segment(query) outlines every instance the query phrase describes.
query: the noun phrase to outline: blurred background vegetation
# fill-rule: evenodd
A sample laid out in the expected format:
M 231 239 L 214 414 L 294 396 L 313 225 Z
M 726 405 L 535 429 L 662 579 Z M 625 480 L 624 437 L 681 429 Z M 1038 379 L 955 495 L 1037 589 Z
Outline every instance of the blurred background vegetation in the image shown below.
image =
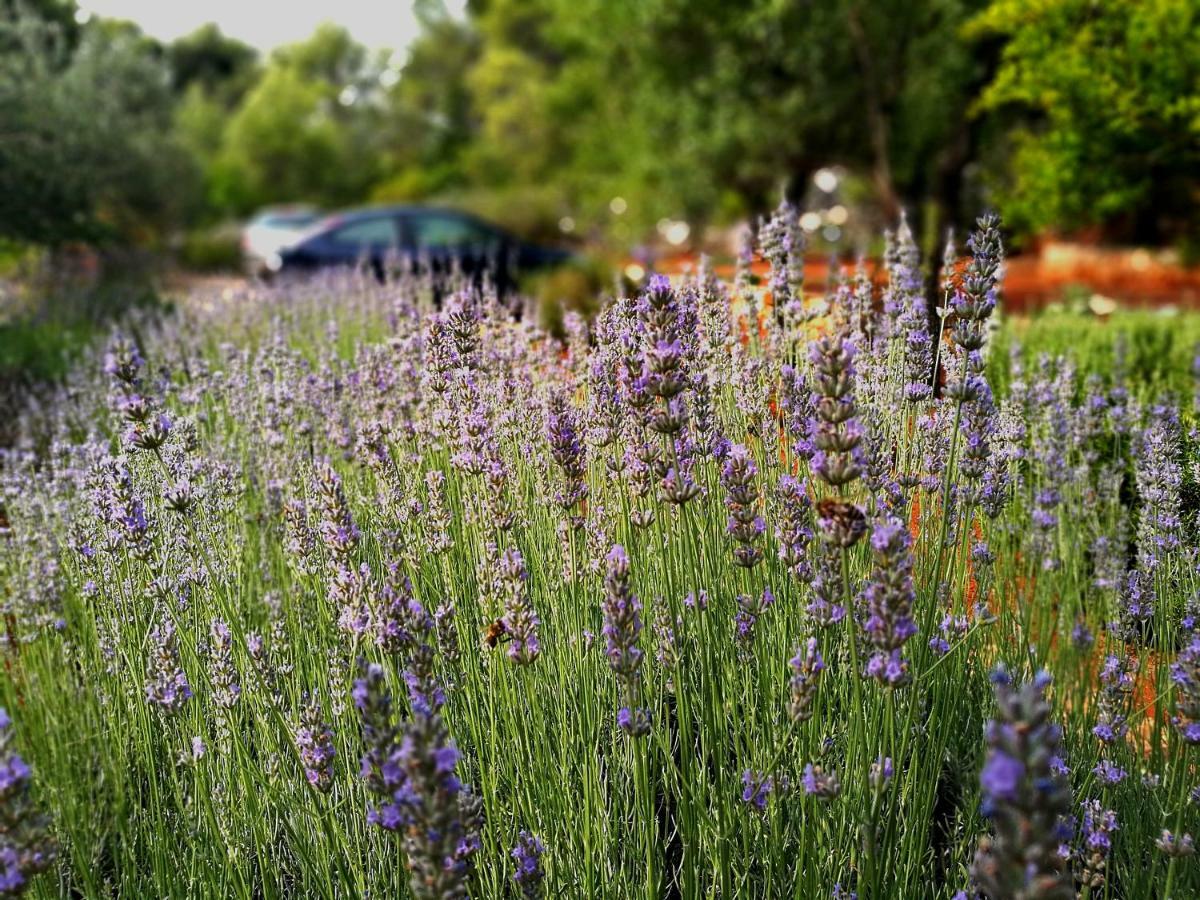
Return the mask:
M 306 41 L 264 55 L 210 26 L 163 45 L 130 23 L 78 16 L 74 0 L 0 0 L 0 237 L 13 245 L 181 246 L 201 263 L 220 256 L 193 233 L 280 201 L 335 207 L 372 201 L 437 201 L 468 207 L 531 238 L 558 237 L 632 247 L 664 221 L 688 221 L 693 236 L 766 210 L 785 192 L 802 204 L 814 172 L 836 166 L 863 236 L 906 210 L 930 250 L 948 225 L 963 223 L 983 205 L 997 205 L 1017 238 L 1087 230 L 1116 241 L 1196 247 L 1200 212 L 1200 17 L 1195 0 L 744 0 L 471 0 L 460 17 L 433 0 L 416 0 L 422 35 L 399 52 L 366 49 L 335 24 L 322 27 Z
M 55 376 L 70 348 L 127 304 L 154 302 L 147 275 L 170 265 L 194 271 L 233 270 L 240 261 L 238 222 L 269 203 L 306 203 L 329 209 L 373 202 L 435 203 L 467 208 L 532 240 L 576 243 L 599 257 L 638 259 L 647 244 L 683 249 L 730 247 L 731 227 L 771 209 L 782 195 L 821 214 L 808 225 L 818 251 L 878 252 L 878 235 L 905 210 L 929 260 L 938 260 L 948 227 L 963 228 L 985 205 L 1000 209 L 1017 249 L 1054 235 L 1173 248 L 1186 262 L 1200 256 L 1200 6 L 1198 0 L 571 0 L 470 0 L 452 13 L 438 0 L 414 0 L 421 33 L 409 46 L 392 50 L 366 48 L 335 23 L 265 54 L 210 25 L 169 43 L 150 38 L 136 24 L 85 14 L 73 0 L 0 0 L 0 388 Z M 555 275 L 538 289 L 592 295 L 612 268 Z

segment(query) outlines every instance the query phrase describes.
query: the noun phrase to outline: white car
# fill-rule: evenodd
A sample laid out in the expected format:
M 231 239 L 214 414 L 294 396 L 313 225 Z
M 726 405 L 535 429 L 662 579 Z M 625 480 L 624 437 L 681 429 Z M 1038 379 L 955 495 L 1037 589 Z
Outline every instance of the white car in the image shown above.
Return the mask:
M 278 258 L 279 253 L 303 235 L 323 214 L 311 207 L 299 205 L 268 207 L 257 213 L 245 226 L 242 233 L 241 244 L 244 262 L 248 271 L 253 274 L 260 274 L 269 270 L 270 260 Z

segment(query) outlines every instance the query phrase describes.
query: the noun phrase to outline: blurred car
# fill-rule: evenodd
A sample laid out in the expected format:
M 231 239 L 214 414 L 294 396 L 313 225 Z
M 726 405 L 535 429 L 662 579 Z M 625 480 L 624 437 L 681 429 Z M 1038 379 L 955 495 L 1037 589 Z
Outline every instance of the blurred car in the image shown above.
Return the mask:
M 565 263 L 573 258 L 571 251 L 526 242 L 500 228 L 463 212 L 429 207 L 401 206 L 368 208 L 334 215 L 320 221 L 294 242 L 282 248 L 266 261 L 268 270 L 282 274 L 313 271 L 330 267 L 366 265 L 379 277 L 394 269 L 427 267 L 437 274 L 457 270 L 479 281 L 486 273 L 503 294 L 515 287 L 515 275 Z
M 244 264 L 249 272 L 256 275 L 267 269 L 267 264 L 278 252 L 303 235 L 308 228 L 321 217 L 321 213 L 313 207 L 301 205 L 271 207 L 261 210 L 246 224 L 241 236 L 241 246 Z

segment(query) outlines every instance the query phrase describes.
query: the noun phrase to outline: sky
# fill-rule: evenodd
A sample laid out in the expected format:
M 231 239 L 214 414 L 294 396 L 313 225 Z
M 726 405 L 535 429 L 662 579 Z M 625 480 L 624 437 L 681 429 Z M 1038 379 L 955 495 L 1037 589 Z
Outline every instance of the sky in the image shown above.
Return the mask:
M 371 48 L 405 49 L 420 31 L 411 3 L 404 0 L 337 0 L 333 2 L 315 2 L 311 0 L 126 0 L 79 0 L 78 7 L 86 13 L 134 21 L 150 36 L 166 41 L 185 35 L 206 22 L 215 22 L 224 33 L 264 50 L 305 39 L 323 22 L 332 21 L 347 28 L 358 41 Z M 449 2 L 447 8 L 460 9 L 462 2 Z

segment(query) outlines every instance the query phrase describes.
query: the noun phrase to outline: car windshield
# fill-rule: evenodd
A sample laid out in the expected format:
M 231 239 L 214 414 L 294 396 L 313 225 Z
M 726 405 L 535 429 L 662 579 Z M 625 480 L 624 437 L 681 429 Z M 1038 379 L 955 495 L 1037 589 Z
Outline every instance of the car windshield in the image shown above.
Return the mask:
M 290 228 L 304 228 L 314 222 L 318 217 L 317 213 L 309 212 L 293 212 L 291 213 L 269 213 L 256 218 L 255 224 L 271 227 Z

